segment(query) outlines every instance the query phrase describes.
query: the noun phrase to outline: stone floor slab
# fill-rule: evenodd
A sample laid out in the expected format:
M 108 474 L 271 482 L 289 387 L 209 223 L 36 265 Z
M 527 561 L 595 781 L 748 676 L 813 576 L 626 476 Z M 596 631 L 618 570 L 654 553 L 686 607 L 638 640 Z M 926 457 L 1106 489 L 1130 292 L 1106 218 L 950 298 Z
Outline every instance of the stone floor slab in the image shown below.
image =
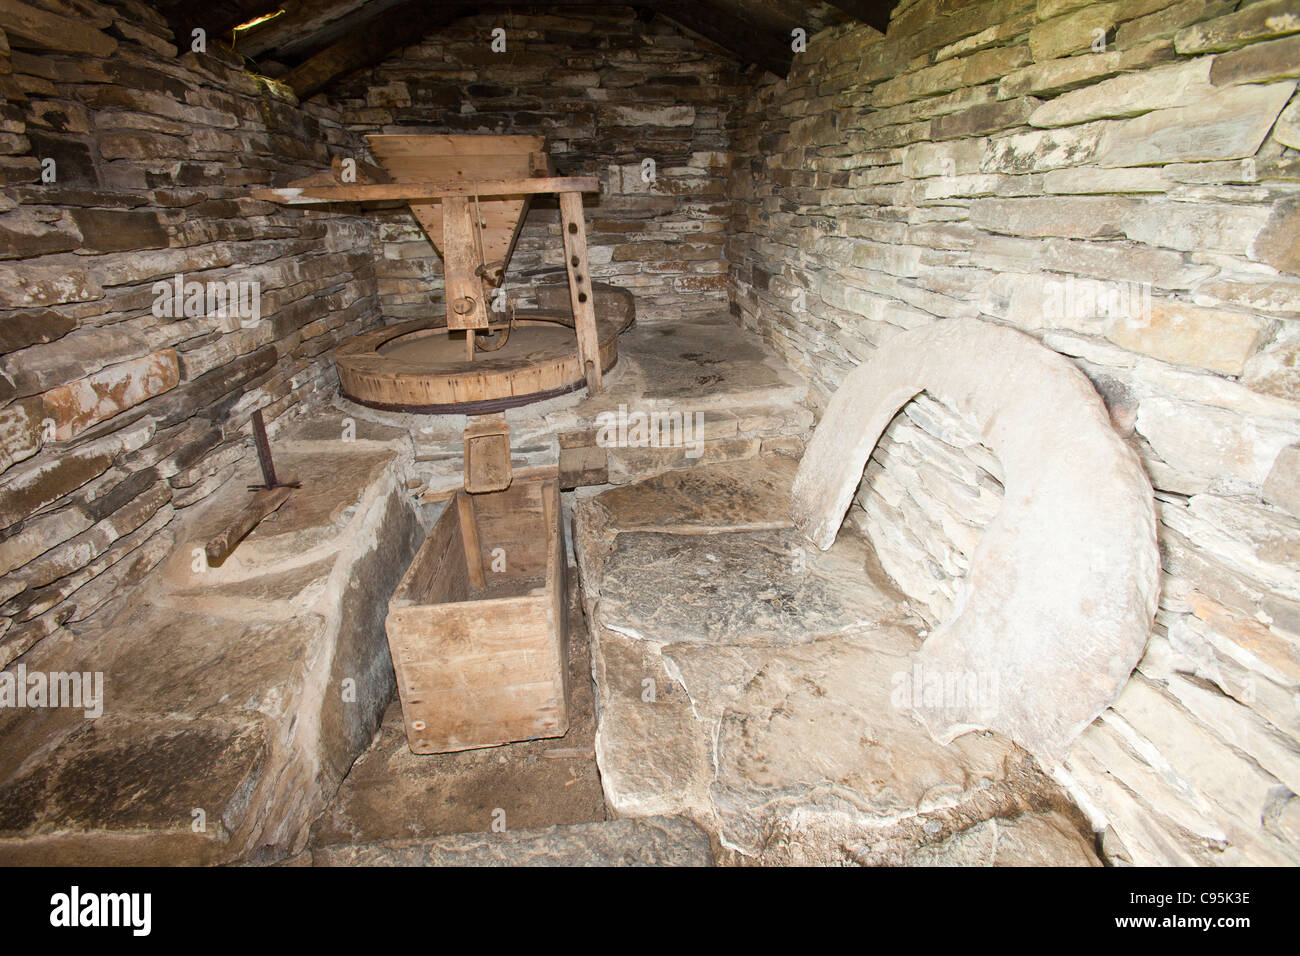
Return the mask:
M 712 854 L 708 833 L 684 817 L 649 817 L 554 826 L 545 829 L 482 833 L 464 833 L 431 840 L 329 846 L 312 851 L 312 863 L 317 866 L 467 866 L 482 867 L 519 866 L 545 867 L 560 866 L 626 867 L 663 866 L 711 866 Z

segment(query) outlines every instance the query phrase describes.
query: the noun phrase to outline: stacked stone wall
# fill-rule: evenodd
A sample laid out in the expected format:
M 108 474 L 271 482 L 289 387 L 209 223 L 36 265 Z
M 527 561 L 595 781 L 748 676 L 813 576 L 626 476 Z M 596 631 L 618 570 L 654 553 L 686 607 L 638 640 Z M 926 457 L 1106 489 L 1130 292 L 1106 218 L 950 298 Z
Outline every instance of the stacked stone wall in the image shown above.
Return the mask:
M 1076 743 L 1059 773 L 1102 832 L 1112 860 L 1146 863 L 1293 863 L 1300 859 L 1300 398 L 1300 105 L 1300 8 L 1291 0 L 1113 0 L 902 0 L 885 38 L 865 27 L 836 28 L 814 35 L 786 81 L 770 81 L 732 114 L 734 228 L 727 247 L 733 313 L 814 383 L 819 402 L 897 330 L 962 316 L 1015 326 L 1075 361 L 1096 385 L 1118 430 L 1138 453 L 1155 488 L 1163 564 L 1162 599 L 1145 656 L 1120 698 Z M 851 518 L 866 528 L 888 569 L 932 626 L 949 617 L 982 528 L 999 506 L 1004 476 L 970 423 L 923 395 L 896 417 L 868 465 Z M 990 387 L 1015 369 L 989 369 Z
M 327 166 L 334 155 L 358 155 L 361 146 L 325 103 L 302 108 L 288 92 L 245 71 L 242 61 L 208 37 L 205 52 L 177 48 L 170 27 L 155 10 L 135 0 L 38 0 L 6 21 L 20 25 L 0 36 L 0 475 L 0 666 L 59 628 L 84 629 L 92 615 L 135 586 L 169 549 L 175 513 L 207 497 L 251 452 L 248 417 L 261 407 L 269 424 L 309 406 L 337 387 L 329 352 L 338 341 L 379 320 L 369 221 L 354 214 L 286 208 L 249 198 L 250 187 L 288 181 Z M 222 307 L 214 288 L 238 295 L 241 308 Z M 166 295 L 180 275 L 182 302 Z

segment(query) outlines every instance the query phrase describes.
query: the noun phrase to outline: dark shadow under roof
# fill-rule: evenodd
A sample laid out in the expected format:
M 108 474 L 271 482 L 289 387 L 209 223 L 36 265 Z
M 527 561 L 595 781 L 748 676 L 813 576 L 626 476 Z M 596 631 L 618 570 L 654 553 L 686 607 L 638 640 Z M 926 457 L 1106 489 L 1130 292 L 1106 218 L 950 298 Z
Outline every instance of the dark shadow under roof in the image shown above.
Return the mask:
M 201 27 L 258 64 L 265 64 L 302 98 L 325 88 L 334 79 L 382 60 L 386 55 L 463 17 L 489 13 L 548 13 L 556 15 L 597 11 L 608 14 L 612 5 L 583 0 L 478 0 L 232 0 L 218 5 L 206 0 L 154 0 L 154 6 L 167 16 L 182 48 L 188 47 L 193 29 Z M 746 65 L 755 64 L 784 77 L 793 61 L 791 39 L 794 28 L 803 28 L 809 36 L 823 28 L 857 20 L 884 32 L 896 0 L 665 0 L 628 0 L 620 5 L 645 21 L 660 17 L 717 45 Z M 235 35 L 235 27 L 278 13 L 274 16 Z

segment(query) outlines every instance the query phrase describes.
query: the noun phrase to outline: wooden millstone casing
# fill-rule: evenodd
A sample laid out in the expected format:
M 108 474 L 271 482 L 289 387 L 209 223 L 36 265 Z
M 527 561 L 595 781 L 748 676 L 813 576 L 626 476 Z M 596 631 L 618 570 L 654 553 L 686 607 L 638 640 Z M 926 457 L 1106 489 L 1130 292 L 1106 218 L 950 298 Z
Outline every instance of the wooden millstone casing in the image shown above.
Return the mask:
M 382 352 L 392 343 L 449 334 L 445 326 L 432 320 L 415 320 L 368 331 L 342 343 L 333 353 L 342 392 L 346 398 L 371 407 L 402 412 L 484 414 L 537 401 L 580 389 L 588 382 L 572 339 L 501 358 L 492 352 L 480 352 L 472 363 L 457 360 L 433 364 Z M 602 372 L 610 369 L 617 363 L 617 338 L 634 320 L 634 300 L 628 291 L 596 283 L 593 287 Z M 557 286 L 536 289 L 540 308 L 533 313 L 517 311 L 519 323 L 512 336 L 527 336 L 529 327 L 573 326 L 572 311 L 547 307 L 568 297 L 567 287 Z

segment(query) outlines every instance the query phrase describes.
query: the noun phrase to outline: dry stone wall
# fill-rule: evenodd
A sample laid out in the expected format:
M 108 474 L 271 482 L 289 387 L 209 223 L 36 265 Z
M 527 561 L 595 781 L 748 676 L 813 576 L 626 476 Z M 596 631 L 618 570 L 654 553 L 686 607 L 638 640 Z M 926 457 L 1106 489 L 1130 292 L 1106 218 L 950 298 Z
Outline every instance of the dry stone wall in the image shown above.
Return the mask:
M 38 0 L 21 35 L 0 33 L 0 395 L 0 667 L 61 626 L 75 630 L 156 564 L 169 549 L 172 515 L 211 494 L 250 452 L 247 419 L 260 406 L 268 422 L 313 403 L 337 386 L 328 354 L 334 343 L 378 320 L 369 222 L 353 215 L 286 209 L 247 198 L 249 186 L 284 182 L 328 165 L 332 155 L 356 155 L 357 141 L 323 105 L 303 110 L 289 93 L 256 78 L 213 41 L 204 52 L 176 49 L 172 31 L 157 12 L 135 0 Z M 179 274 L 187 303 L 197 282 L 201 291 L 189 308 L 159 298 Z M 243 309 L 221 308 L 207 290 L 218 287 L 237 296 Z
M 1016 326 L 1076 361 L 1105 398 L 1115 428 L 1138 452 L 1156 491 L 1163 570 L 1161 603 L 1144 658 L 1116 703 L 1078 740 L 1058 772 L 1101 831 L 1111 860 L 1141 863 L 1294 863 L 1300 860 L 1300 384 L 1300 100 L 1300 7 L 1292 0 L 1113 0 L 902 0 L 885 39 L 867 28 L 837 28 L 814 35 L 786 81 L 770 81 L 732 115 L 734 235 L 727 247 L 733 311 L 828 396 L 846 373 L 897 330 L 965 315 Z M 868 464 L 851 519 L 867 530 L 885 566 L 932 624 L 948 619 L 979 534 L 1002 500 L 1000 465 L 970 423 L 924 394 L 899 413 Z
M 735 64 L 663 22 L 645 23 L 625 6 L 566 7 L 562 15 L 486 15 L 461 19 L 330 89 L 347 125 L 357 133 L 484 133 L 546 135 L 557 169 L 564 175 L 598 176 L 602 187 L 600 200 L 587 196 L 588 235 L 593 278 L 634 291 L 639 321 L 678 320 L 727 311 L 727 265 L 722 251 L 731 208 L 726 202 L 727 112 L 744 91 Z M 378 216 L 380 244 L 375 265 L 385 318 L 408 319 L 440 312 L 442 263 L 408 209 L 399 208 Z M 551 197 L 535 201 L 507 271 L 506 288 L 511 301 L 524 292 L 531 276 L 564 272 L 557 205 Z M 504 49 L 493 51 L 494 30 L 499 30 Z

